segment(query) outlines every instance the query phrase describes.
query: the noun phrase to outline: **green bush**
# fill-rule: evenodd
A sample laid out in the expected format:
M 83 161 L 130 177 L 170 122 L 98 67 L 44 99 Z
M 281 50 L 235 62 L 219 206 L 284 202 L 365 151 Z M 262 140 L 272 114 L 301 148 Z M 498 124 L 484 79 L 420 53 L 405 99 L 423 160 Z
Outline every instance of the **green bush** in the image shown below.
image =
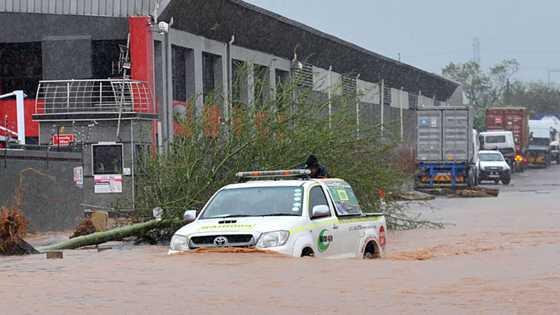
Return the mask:
M 310 154 L 316 155 L 321 163 L 327 167 L 331 176 L 344 179 L 353 186 L 364 209 L 370 212 L 380 211 L 379 190 L 397 191 L 406 179 L 397 164 L 399 160 L 396 148 L 396 142 L 391 136 L 390 128 L 385 128 L 385 137 L 379 136 L 380 128 L 372 122 L 362 122 L 358 137 L 356 125 L 356 95 L 332 97 L 329 116 L 329 101 L 316 95 L 312 91 L 300 88 L 297 80 L 277 88 L 275 97 L 255 97 L 255 103 L 250 106 L 235 101 L 230 118 L 221 122 L 218 135 L 214 134 L 208 115 L 191 113 L 181 118 L 184 135 L 176 137 L 167 152 L 156 157 L 147 157 L 138 182 L 138 205 L 143 209 L 140 213 L 149 216 L 153 207 L 165 208 L 167 215 L 179 218 L 185 209 L 201 209 L 214 192 L 223 186 L 236 182 L 235 173 L 241 171 L 291 169 L 304 162 Z M 220 99 L 206 96 L 205 104 L 220 104 Z M 389 205 L 384 211 L 399 211 L 399 207 Z

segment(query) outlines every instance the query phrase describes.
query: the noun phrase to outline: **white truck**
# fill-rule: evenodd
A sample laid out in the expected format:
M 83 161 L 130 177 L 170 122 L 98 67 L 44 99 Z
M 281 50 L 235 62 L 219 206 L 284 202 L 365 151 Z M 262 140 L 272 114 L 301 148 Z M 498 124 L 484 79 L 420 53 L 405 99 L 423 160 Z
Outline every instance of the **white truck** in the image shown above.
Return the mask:
M 215 193 L 199 213 L 194 210 L 185 211 L 184 222 L 191 222 L 177 231 L 173 237 L 170 245 L 169 254 L 193 251 L 197 249 L 234 247 L 264 249 L 290 256 L 300 257 L 307 256 L 342 258 L 356 257 L 371 258 L 382 257 L 386 243 L 386 221 L 384 215 L 379 213 L 365 214 L 362 210 L 350 185 L 342 179 L 310 179 L 307 170 L 284 171 L 246 172 L 238 173 L 238 177 L 252 180 L 226 186 Z M 299 179 L 290 178 L 295 176 L 303 177 Z
M 483 132 L 480 133 L 480 142 L 481 150 L 496 150 L 501 152 L 511 170 L 515 170 L 516 147 L 514 139 L 513 131 L 495 130 L 491 131 Z
M 488 180 L 493 181 L 497 184 L 500 180 L 505 185 L 509 185 L 511 181 L 511 168 L 500 151 L 481 150 L 479 153 L 478 167 L 479 171 L 479 180 L 482 181 Z

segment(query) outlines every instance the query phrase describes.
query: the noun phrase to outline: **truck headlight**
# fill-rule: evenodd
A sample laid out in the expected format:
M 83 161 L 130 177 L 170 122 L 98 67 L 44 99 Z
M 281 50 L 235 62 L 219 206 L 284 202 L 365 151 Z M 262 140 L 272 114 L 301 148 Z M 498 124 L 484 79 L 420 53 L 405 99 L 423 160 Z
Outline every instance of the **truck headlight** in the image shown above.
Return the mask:
M 171 240 L 170 247 L 171 250 L 176 251 L 185 251 L 189 249 L 187 242 L 187 238 L 183 236 L 179 235 L 174 235 Z
M 258 244 L 257 242 L 257 247 L 262 248 L 278 247 L 286 244 L 289 238 L 289 231 L 273 231 L 275 232 L 271 232 L 263 233 L 259 239 Z

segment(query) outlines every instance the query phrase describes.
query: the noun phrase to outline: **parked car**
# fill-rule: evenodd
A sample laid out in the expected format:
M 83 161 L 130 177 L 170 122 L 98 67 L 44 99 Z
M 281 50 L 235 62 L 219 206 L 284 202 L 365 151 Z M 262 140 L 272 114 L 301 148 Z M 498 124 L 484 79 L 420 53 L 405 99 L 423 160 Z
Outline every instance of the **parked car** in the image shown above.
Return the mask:
M 499 131 L 494 131 L 480 132 L 480 141 L 482 150 L 496 150 L 501 152 L 511 169 L 515 170 L 516 147 L 513 134 L 511 131 Z
M 509 185 L 511 181 L 511 169 L 501 152 L 497 151 L 485 150 L 479 151 L 479 159 L 478 163 L 479 173 L 479 181 L 493 181 L 497 184 L 501 181 L 505 185 Z
M 192 210 L 185 212 L 185 221 L 190 223 L 177 231 L 171 241 L 169 253 L 173 254 L 192 251 L 197 249 L 238 247 L 264 249 L 290 256 L 347 257 L 377 258 L 383 255 L 386 242 L 386 224 L 384 214 L 376 213 L 366 214 L 361 207 L 350 185 L 342 179 L 309 179 L 307 170 L 256 172 L 239 173 L 238 177 L 254 179 L 252 181 L 225 186 L 215 193 L 198 215 Z M 301 179 L 285 178 L 290 175 L 304 175 Z M 278 180 L 265 180 L 273 178 Z

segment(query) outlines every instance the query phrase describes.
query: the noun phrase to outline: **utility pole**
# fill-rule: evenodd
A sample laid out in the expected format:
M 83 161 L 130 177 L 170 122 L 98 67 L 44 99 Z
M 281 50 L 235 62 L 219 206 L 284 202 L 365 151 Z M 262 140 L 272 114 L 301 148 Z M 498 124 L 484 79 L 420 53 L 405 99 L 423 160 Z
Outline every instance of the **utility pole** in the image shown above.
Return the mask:
M 332 74 L 333 69 L 332 64 L 330 67 L 329 65 L 328 76 L 328 125 L 329 129 L 332 129 L 332 92 L 333 94 L 332 88 L 333 90 L 332 83 L 333 85 Z
M 385 136 L 384 135 L 384 108 L 385 88 L 385 84 L 384 79 L 381 80 L 380 95 L 380 125 L 381 137 Z
M 359 139 L 360 137 L 360 97 L 359 92 L 357 87 L 360 76 L 358 73 L 355 79 L 356 81 L 355 100 L 356 105 L 355 103 L 356 109 L 355 107 L 356 113 L 356 138 Z
M 478 37 L 475 37 L 473 40 L 473 61 L 479 65 L 481 64 L 480 47 L 480 41 Z
M 400 137 L 401 143 L 404 143 L 404 121 L 403 102 L 402 98 L 404 91 L 404 87 L 401 87 L 401 89 L 399 93 L 399 98 L 400 116 Z

